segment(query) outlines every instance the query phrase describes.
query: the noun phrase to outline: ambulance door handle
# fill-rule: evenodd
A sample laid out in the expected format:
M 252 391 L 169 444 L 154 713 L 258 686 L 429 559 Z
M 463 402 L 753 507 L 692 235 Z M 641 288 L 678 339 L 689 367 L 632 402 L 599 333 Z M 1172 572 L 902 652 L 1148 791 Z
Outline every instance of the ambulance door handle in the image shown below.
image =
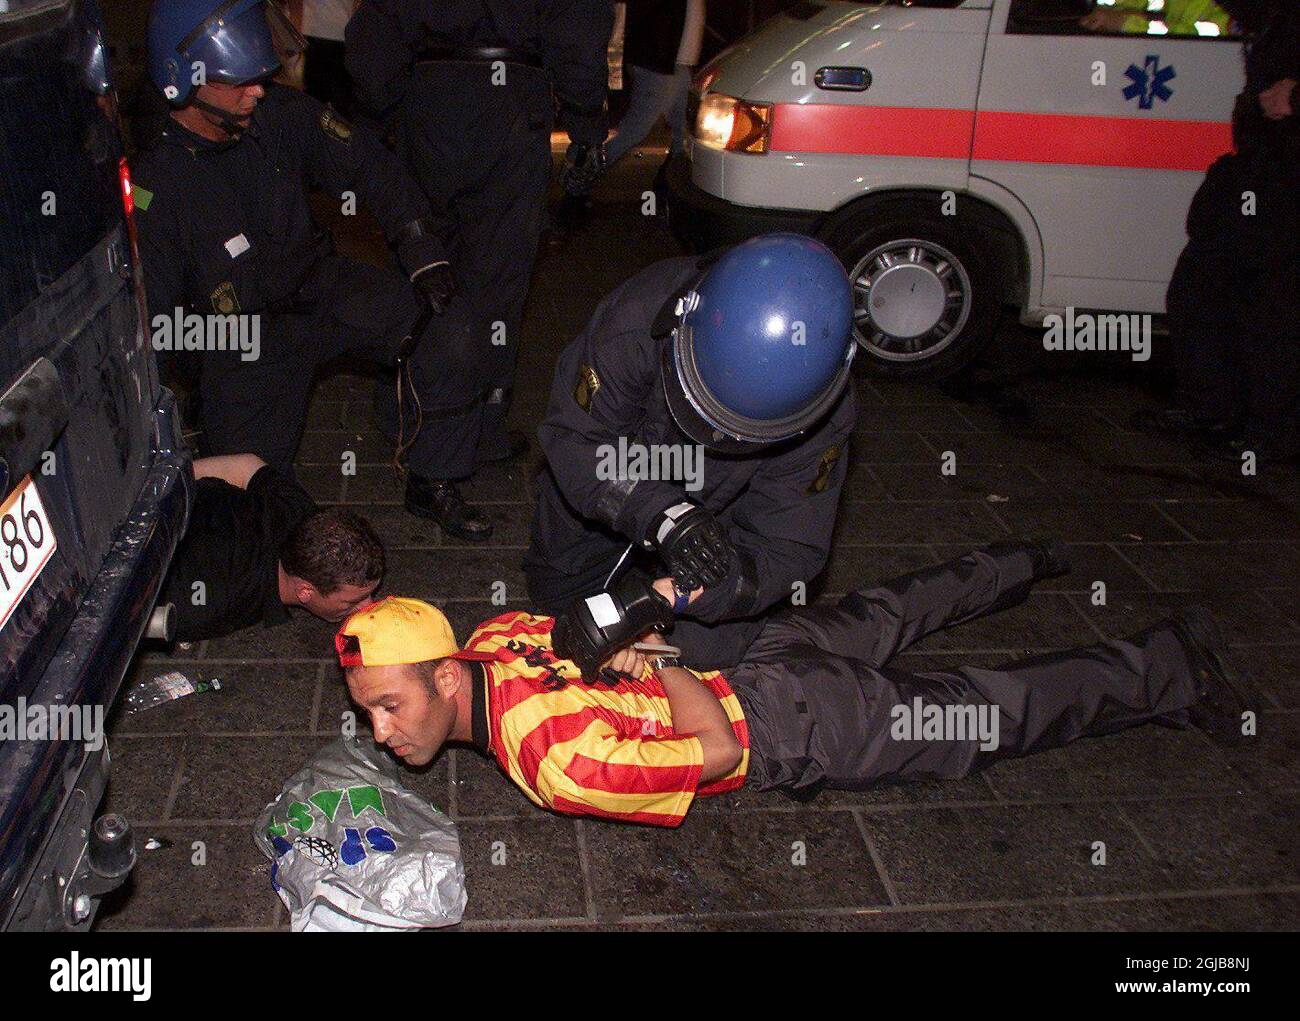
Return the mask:
M 840 91 L 861 92 L 867 90 L 872 83 L 872 76 L 869 70 L 863 67 L 841 66 L 828 66 L 817 69 L 814 78 L 815 85 L 820 89 L 831 91 Z

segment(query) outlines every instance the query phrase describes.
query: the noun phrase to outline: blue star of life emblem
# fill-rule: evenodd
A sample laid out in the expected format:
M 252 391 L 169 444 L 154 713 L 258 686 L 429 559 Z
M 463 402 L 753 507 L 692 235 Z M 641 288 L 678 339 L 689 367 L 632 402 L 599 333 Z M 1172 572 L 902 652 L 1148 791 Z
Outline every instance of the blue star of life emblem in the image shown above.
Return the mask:
M 1152 109 L 1156 97 L 1165 103 L 1170 99 L 1173 90 L 1166 84 L 1177 76 L 1173 66 L 1161 67 L 1157 55 L 1147 55 L 1143 67 L 1139 68 L 1136 64 L 1130 64 L 1125 73 L 1132 83 L 1124 88 L 1123 95 L 1127 101 L 1139 96 L 1139 109 Z

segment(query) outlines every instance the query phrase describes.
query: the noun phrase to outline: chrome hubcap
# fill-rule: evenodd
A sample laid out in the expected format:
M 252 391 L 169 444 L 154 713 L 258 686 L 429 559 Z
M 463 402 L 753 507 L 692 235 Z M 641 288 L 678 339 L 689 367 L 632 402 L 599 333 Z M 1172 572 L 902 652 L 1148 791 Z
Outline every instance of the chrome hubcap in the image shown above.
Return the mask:
M 904 362 L 932 358 L 958 338 L 970 315 L 972 289 L 968 272 L 952 253 L 931 241 L 907 239 L 882 244 L 866 254 L 852 270 L 855 332 L 859 343 L 871 349 L 871 354 L 884 360 Z

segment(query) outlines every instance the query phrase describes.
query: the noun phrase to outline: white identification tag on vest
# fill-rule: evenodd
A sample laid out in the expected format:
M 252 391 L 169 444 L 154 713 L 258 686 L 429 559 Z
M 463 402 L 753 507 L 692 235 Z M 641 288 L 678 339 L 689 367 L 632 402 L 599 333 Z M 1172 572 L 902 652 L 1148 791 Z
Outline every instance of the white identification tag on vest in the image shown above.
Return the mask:
M 232 259 L 236 258 L 248 250 L 251 246 L 244 234 L 240 233 L 224 243 L 226 249 Z

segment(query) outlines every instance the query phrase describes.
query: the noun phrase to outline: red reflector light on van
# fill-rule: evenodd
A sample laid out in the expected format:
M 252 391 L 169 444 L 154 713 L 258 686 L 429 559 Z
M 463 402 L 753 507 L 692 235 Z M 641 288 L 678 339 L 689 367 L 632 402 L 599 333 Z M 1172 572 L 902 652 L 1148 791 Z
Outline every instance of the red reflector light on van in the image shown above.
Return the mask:
M 119 162 L 119 179 L 122 191 L 124 210 L 128 218 L 133 217 L 134 209 L 134 202 L 129 168 L 126 158 L 122 157 Z

